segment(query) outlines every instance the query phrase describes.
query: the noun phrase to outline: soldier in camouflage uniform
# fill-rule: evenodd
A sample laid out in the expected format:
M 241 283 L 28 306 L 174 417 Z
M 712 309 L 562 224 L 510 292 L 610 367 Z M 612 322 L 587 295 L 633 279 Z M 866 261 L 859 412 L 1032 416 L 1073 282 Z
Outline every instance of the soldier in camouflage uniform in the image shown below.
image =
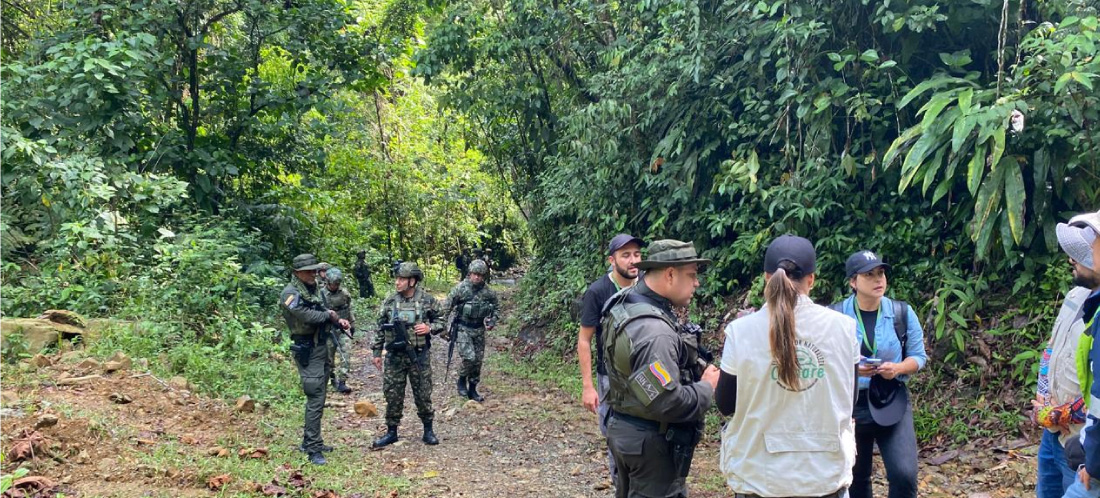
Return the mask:
M 375 293 L 373 283 L 371 279 L 370 269 L 365 259 L 366 252 L 361 250 L 357 254 L 357 260 L 353 268 L 353 273 L 359 285 L 360 298 L 374 297 Z
M 372 347 L 374 365 L 383 371 L 383 390 L 387 405 L 386 414 L 387 433 L 373 442 L 373 448 L 383 447 L 398 441 L 397 429 L 401 419 L 404 405 L 406 377 L 411 384 L 418 413 L 424 425 L 423 442 L 430 445 L 439 444 L 433 430 L 434 413 L 431 402 L 432 380 L 429 350 L 430 346 L 430 335 L 439 335 L 444 329 L 443 314 L 437 301 L 428 293 L 419 288 L 418 284 L 423 278 L 423 274 L 414 262 L 402 262 L 395 272 L 395 292 L 386 298 L 380 306 L 378 327 Z M 399 330 L 405 323 L 405 334 L 402 338 Z M 383 349 L 387 350 L 383 363 Z
M 477 392 L 484 353 L 486 329 L 491 330 L 497 321 L 498 299 L 495 293 L 485 283 L 490 269 L 481 259 L 470 262 L 467 279 L 457 285 L 449 294 L 446 306 L 448 313 L 453 313 L 454 332 L 458 337 L 447 337 L 455 341 L 462 361 L 457 382 L 458 395 L 480 402 L 485 399 Z
M 331 451 L 331 447 L 324 446 L 321 434 L 321 422 L 326 395 L 328 369 L 326 340 L 329 333 L 326 328 L 334 324 L 347 331 L 351 325 L 334 311 L 325 307 L 316 279 L 316 273 L 326 267 L 311 254 L 301 254 L 293 259 L 294 272 L 289 283 L 282 291 L 279 301 L 283 316 L 290 332 L 292 342 L 291 351 L 300 376 L 301 386 L 306 398 L 302 449 L 306 451 L 310 462 L 319 465 L 326 464 L 322 451 Z
M 351 393 L 352 389 L 345 384 L 350 372 L 350 362 L 349 339 L 355 336 L 355 321 L 352 310 L 352 299 L 348 291 L 341 286 L 342 278 L 342 272 L 334 266 L 325 271 L 325 285 L 321 293 L 327 308 L 335 310 L 340 318 L 348 321 L 350 325 L 349 334 L 334 331 L 333 337 L 328 342 L 328 361 L 330 365 L 330 376 L 333 388 L 338 392 L 345 394 Z M 339 364 L 335 363 L 337 353 L 339 353 Z

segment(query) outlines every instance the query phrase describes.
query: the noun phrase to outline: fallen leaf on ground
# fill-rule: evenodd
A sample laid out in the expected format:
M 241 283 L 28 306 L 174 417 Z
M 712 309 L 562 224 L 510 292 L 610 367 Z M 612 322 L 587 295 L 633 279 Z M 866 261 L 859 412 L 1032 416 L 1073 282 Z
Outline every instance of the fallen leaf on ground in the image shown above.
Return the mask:
M 18 461 L 30 459 L 47 455 L 48 441 L 40 432 L 29 429 L 23 429 L 21 435 L 13 440 L 11 448 L 7 455 L 7 461 Z
M 334 491 L 330 490 L 320 490 L 311 492 L 311 498 L 340 498 Z
M 17 498 L 43 496 L 52 496 L 51 491 L 57 486 L 50 479 L 40 476 L 31 476 L 18 479 L 11 483 L 11 487 L 2 495 L 5 497 Z
M 206 484 L 208 488 L 215 491 L 219 490 L 227 484 L 233 478 L 228 474 L 224 474 L 216 476 L 207 479 Z
M 191 436 L 189 436 L 185 435 L 185 436 L 180 437 L 179 441 L 184 444 L 191 445 L 197 444 L 198 443 L 197 439 Z
M 282 487 L 275 484 L 267 484 L 262 486 L 258 491 L 265 496 L 284 496 L 288 494 L 288 490 Z
M 238 458 L 251 458 L 255 459 L 264 458 L 268 455 L 268 448 L 244 448 L 238 451 Z

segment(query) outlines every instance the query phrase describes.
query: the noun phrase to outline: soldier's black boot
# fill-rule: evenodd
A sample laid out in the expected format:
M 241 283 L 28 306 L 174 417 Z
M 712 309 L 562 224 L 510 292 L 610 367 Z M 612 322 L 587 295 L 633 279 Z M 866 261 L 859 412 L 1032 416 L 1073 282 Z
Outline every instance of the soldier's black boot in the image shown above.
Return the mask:
M 424 433 L 422 439 L 423 442 L 429 445 L 435 445 L 439 444 L 439 441 L 434 433 L 433 428 L 433 421 L 423 421 Z
M 459 376 L 457 380 L 457 391 L 460 397 L 469 397 L 467 385 L 467 380 L 465 376 Z
M 372 446 L 374 448 L 380 448 L 391 444 L 398 441 L 397 425 L 389 426 L 388 427 L 387 433 L 381 437 L 373 441 Z
M 334 379 L 334 386 L 336 391 L 342 394 L 348 394 L 352 392 L 352 388 L 348 387 L 343 379 Z
M 484 398 L 478 393 L 476 389 L 478 382 L 476 381 L 470 381 L 469 384 L 468 395 L 469 399 L 479 402 L 479 403 L 484 401 Z
M 308 459 L 312 464 L 317 465 L 325 465 L 327 462 L 325 458 L 321 452 L 316 452 L 308 454 Z

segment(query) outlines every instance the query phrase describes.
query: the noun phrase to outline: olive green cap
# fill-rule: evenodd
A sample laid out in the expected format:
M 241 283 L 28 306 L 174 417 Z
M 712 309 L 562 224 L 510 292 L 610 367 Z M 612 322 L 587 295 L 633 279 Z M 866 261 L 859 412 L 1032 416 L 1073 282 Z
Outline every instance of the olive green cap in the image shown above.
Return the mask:
M 649 246 L 647 252 L 647 258 L 635 264 L 636 268 L 644 270 L 685 265 L 694 263 L 705 264 L 712 262 L 708 259 L 699 258 L 692 242 L 686 242 L 670 239 L 663 239 L 652 242 Z

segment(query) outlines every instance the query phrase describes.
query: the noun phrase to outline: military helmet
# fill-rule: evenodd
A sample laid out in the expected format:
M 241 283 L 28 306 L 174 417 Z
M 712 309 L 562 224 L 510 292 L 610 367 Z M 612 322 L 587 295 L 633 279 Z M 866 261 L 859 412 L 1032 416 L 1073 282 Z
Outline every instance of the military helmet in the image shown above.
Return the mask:
M 398 267 L 395 276 L 405 278 L 415 278 L 419 280 L 423 280 L 423 274 L 416 263 L 410 262 L 402 262 Z
M 339 269 L 335 267 L 331 267 L 325 271 L 325 279 L 329 282 L 338 282 L 342 281 L 343 275 Z
M 489 270 L 488 266 L 485 261 L 480 259 L 476 259 L 469 264 L 468 271 L 470 273 L 484 275 L 488 274 Z

